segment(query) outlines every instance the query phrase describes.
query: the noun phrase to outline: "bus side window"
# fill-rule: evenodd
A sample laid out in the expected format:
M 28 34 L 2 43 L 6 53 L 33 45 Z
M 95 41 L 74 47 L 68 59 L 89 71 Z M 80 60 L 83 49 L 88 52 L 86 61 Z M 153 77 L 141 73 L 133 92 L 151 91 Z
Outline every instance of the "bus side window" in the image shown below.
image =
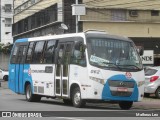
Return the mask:
M 83 48 L 83 44 L 81 43 L 78 44 L 80 45 L 75 44 L 74 49 L 73 51 L 71 60 L 71 64 L 76 64 L 82 66 L 86 66 L 86 61 L 85 50 Z
M 55 40 L 51 40 L 49 41 L 48 41 L 45 52 L 44 53 L 44 59 L 43 63 L 44 63 L 48 64 L 53 63 L 54 58 L 55 46 L 56 41 Z
M 17 50 L 18 52 L 18 48 L 15 44 L 13 51 L 11 58 L 11 59 L 10 63 L 13 64 L 17 62 L 16 60 Z
M 46 41 L 40 41 L 36 43 L 35 48 L 33 55 L 32 63 L 43 63 L 43 50 L 45 42 Z
M 31 63 L 32 59 L 32 53 L 34 45 L 34 42 L 30 42 L 29 47 L 27 53 L 26 59 L 26 63 Z

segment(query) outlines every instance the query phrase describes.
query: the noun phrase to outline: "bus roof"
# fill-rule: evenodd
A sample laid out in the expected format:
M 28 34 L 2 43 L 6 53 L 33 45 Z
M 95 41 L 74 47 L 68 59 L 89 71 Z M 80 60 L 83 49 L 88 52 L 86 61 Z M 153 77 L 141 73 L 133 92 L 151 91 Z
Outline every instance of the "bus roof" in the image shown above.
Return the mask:
M 132 40 L 127 37 L 120 36 L 108 34 L 106 32 L 102 31 L 90 30 L 92 31 L 87 30 L 89 31 L 78 33 L 72 33 L 66 34 L 54 35 L 42 36 L 30 38 L 24 38 L 16 40 L 15 42 L 24 42 L 31 41 L 44 40 L 55 39 L 69 37 L 79 37 L 77 36 L 82 37 L 86 37 L 84 36 L 89 37 L 93 37 L 108 38 L 117 39 L 126 41 L 130 41 Z

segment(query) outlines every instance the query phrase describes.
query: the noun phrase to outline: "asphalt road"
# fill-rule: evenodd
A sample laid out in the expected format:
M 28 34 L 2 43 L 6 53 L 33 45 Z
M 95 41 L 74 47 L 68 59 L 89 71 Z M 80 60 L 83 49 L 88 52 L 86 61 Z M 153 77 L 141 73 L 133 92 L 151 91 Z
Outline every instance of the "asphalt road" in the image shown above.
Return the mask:
M 7 111 L 12 113 L 13 116 L 16 117 L 17 113 L 25 115 L 23 116 L 30 114 L 29 115 L 36 112 L 38 117 L 42 116 L 47 118 L 54 117 L 54 119 L 62 120 L 67 119 L 84 120 L 97 119 L 97 116 L 99 120 L 108 118 L 109 117 L 115 117 L 119 119 L 119 118 L 126 117 L 140 117 L 138 118 L 146 117 L 157 119 L 157 116 L 160 117 L 160 100 L 153 97 L 148 98 L 144 98 L 143 102 L 134 103 L 132 109 L 127 111 L 121 110 L 117 104 L 101 103 L 87 103 L 86 107 L 84 108 L 76 108 L 70 105 L 67 105 L 62 102 L 62 100 L 58 99 L 50 99 L 42 98 L 41 102 L 27 102 L 24 95 L 20 95 L 16 94 L 10 90 L 8 89 L 7 82 L 2 81 L 1 83 L 0 92 L 0 111 L 3 112 Z M 15 114 L 13 115 L 13 111 Z M 1 114 L 0 112 L 0 116 L 2 116 Z M 25 113 L 28 112 L 30 113 Z

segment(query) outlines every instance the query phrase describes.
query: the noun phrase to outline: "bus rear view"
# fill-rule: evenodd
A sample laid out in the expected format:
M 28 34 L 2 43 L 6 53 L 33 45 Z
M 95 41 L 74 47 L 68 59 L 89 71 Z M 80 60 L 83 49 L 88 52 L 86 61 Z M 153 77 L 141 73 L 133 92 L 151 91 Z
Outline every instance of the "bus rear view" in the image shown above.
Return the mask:
M 53 98 L 58 98 L 63 99 L 64 103 L 70 103 L 77 107 L 83 107 L 87 102 L 92 101 L 111 101 L 118 102 L 121 109 L 131 109 L 133 102 L 137 102 L 142 100 L 144 93 L 144 72 L 141 60 L 136 48 L 134 44 L 130 39 L 123 37 L 111 35 L 98 31 L 87 31 L 82 33 L 66 34 L 62 35 L 46 36 L 34 38 L 29 38 L 17 40 L 14 45 L 11 55 L 11 58 L 9 67 L 9 88 L 13 91 L 19 94 L 25 94 L 27 101 L 31 102 L 40 101 L 42 97 Z

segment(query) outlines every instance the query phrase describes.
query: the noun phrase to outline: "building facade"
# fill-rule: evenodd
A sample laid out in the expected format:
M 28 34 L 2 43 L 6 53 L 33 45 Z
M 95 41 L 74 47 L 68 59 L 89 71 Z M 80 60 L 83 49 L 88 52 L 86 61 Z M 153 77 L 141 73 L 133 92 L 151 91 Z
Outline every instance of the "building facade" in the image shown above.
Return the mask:
M 154 65 L 160 64 L 160 31 L 159 33 L 160 27 L 160 1 L 154 0 L 133 0 L 135 1 L 127 0 L 78 0 L 79 4 L 84 3 L 86 7 L 86 15 L 79 17 L 79 32 L 84 31 L 88 29 L 98 29 L 107 31 L 108 33 L 130 37 L 135 43 L 138 46 L 143 46 L 145 50 L 154 50 Z M 72 16 L 72 9 L 71 4 L 75 4 L 76 0 L 14 0 L 14 15 L 13 34 L 14 40 L 21 38 L 41 36 L 53 34 L 72 33 L 76 32 L 75 25 L 75 16 Z M 63 30 L 61 27 L 61 22 L 68 26 L 68 30 Z
M 47 35 L 61 34 L 65 32 L 75 32 L 75 16 L 72 16 L 72 10 L 71 5 L 75 3 L 75 0 L 68 0 L 70 1 L 64 0 L 26 0 L 22 1 L 18 0 L 14 0 L 14 15 L 13 34 L 14 40 L 21 38 L 30 37 L 42 36 Z M 62 23 L 68 26 L 68 30 L 66 31 L 63 29 L 62 29 L 61 25 Z
M 134 41 L 137 46 L 143 46 L 145 50 L 153 50 L 154 52 L 154 65 L 159 65 L 160 63 L 160 31 L 159 33 L 160 27 L 160 1 L 154 0 L 143 0 L 145 1 L 139 0 L 133 0 L 135 1 L 127 0 L 83 0 L 83 3 L 86 5 L 87 9 L 87 13 L 85 16 L 81 16 L 80 21 L 83 21 L 83 30 L 92 29 L 97 29 L 104 30 L 111 34 L 121 35 L 129 37 Z
M 4 44 L 9 43 L 13 43 L 12 31 L 12 27 L 13 13 L 13 0 L 0 0 L 1 9 L 0 10 L 0 42 Z

